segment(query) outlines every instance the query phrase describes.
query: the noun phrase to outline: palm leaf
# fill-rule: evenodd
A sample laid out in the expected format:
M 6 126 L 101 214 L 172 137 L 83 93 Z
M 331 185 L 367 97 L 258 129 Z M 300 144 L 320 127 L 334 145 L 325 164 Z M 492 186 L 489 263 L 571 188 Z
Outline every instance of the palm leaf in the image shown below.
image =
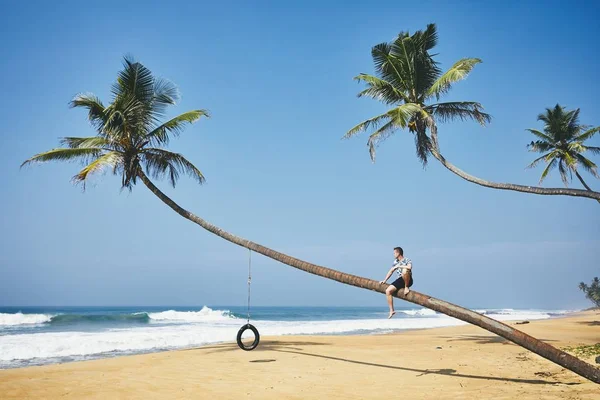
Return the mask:
M 527 168 L 532 168 L 536 167 L 538 163 L 542 161 L 542 160 L 549 161 L 548 157 L 552 154 L 551 153 L 547 153 L 534 160 L 534 161 L 527 166 Z
M 35 155 L 22 163 L 20 167 L 36 162 L 59 161 L 66 161 L 81 160 L 85 162 L 90 159 L 94 159 L 102 154 L 103 150 L 96 148 L 59 148 Z
M 420 105 L 413 103 L 406 103 L 394 108 L 387 112 L 387 113 L 393 121 L 396 127 L 406 128 L 415 115 L 424 111 Z
M 79 137 L 65 137 L 60 140 L 61 144 L 70 148 L 94 148 L 92 147 L 101 148 L 105 148 L 111 146 L 111 142 L 107 138 L 99 136 L 92 137 L 87 137 L 83 138 Z
M 600 126 L 588 130 L 582 133 L 575 137 L 575 140 L 582 142 L 583 142 L 589 139 L 595 135 L 596 133 L 600 131 Z
M 387 43 L 380 43 L 372 48 L 371 52 L 377 74 L 383 79 L 391 83 L 394 87 L 403 92 L 408 92 L 412 87 L 410 84 L 410 75 L 406 69 L 399 60 L 391 55 L 391 45 Z
M 375 162 L 376 148 L 379 144 L 393 133 L 396 128 L 393 120 L 390 120 L 373 133 L 369 137 L 367 144 L 369 148 L 369 152 L 372 162 Z
M 166 80 L 162 79 L 154 79 L 154 87 L 153 89 L 154 95 L 152 103 L 152 109 L 155 116 L 164 116 L 166 108 L 170 105 L 174 105 L 180 96 L 178 89 L 174 84 Z
M 550 144 L 554 143 L 554 138 L 546 134 L 534 129 L 526 129 L 526 131 L 528 131 L 539 138 L 549 143 Z
M 465 120 L 474 120 L 483 125 L 491 121 L 491 116 L 488 114 L 483 112 L 483 107 L 480 103 L 474 102 L 447 102 L 443 103 L 439 103 L 428 106 L 424 108 L 437 118 L 441 122 L 448 122 L 456 119 Z
M 132 57 L 126 56 L 123 63 L 124 68 L 119 72 L 117 81 L 112 88 L 112 92 L 115 97 L 128 98 L 132 97 L 141 102 L 149 105 L 153 99 L 154 89 L 154 79 L 150 70 L 140 63 L 134 61 Z
M 83 183 L 83 187 L 85 191 L 85 182 L 89 175 L 100 171 L 104 168 L 108 167 L 112 167 L 114 173 L 116 173 L 118 168 L 122 163 L 123 159 L 122 153 L 115 151 L 111 151 L 99 157 L 84 168 L 78 174 L 74 176 L 72 180 L 76 183 Z
M 155 178 L 159 179 L 167 175 L 172 186 L 175 187 L 177 181 L 180 173 L 185 173 L 196 180 L 201 184 L 206 181 L 200 170 L 184 157 L 180 154 L 167 151 L 162 149 L 154 148 L 146 148 L 140 153 L 145 162 L 147 172 Z
M 567 177 L 567 172 L 569 173 L 571 178 L 572 178 L 571 168 L 569 168 L 570 166 L 565 167 L 565 162 L 561 159 L 558 164 L 558 168 L 560 173 L 561 178 L 566 187 L 567 185 L 568 187 L 569 177 L 568 175 Z
M 579 120 L 580 108 L 572 111 L 568 113 L 569 118 L 568 121 L 566 130 L 567 136 L 565 139 L 571 139 L 575 137 L 579 133 L 581 129 L 581 125 L 579 124 Z
M 582 155 L 580 154 L 576 154 L 575 156 L 579 163 L 582 167 L 596 178 L 600 178 L 598 175 L 597 170 L 597 165 L 593 162 Z
M 556 158 L 553 158 L 548 164 L 542 173 L 539 183 L 541 184 L 551 170 L 555 168 L 558 162 Z
M 360 74 L 353 79 L 366 82 L 369 87 L 358 94 L 358 97 L 366 96 L 383 102 L 387 104 L 396 104 L 402 101 L 409 102 L 407 96 L 402 92 L 396 88 L 389 82 L 371 75 L 365 74 Z
M 88 119 L 97 130 L 104 125 L 106 118 L 105 112 L 105 108 L 101 100 L 96 96 L 92 94 L 78 94 L 69 104 L 71 108 L 84 108 L 88 110 Z
M 466 58 L 458 61 L 445 73 L 436 80 L 431 86 L 427 92 L 427 97 L 434 96 L 439 100 L 442 94 L 447 93 L 450 89 L 453 83 L 463 79 L 469 74 L 476 64 L 483 62 L 478 58 Z
M 203 116 L 208 118 L 210 114 L 205 110 L 192 110 L 175 117 L 159 126 L 147 135 L 145 139 L 154 145 L 166 145 L 169 141 L 169 133 L 177 136 L 181 133 L 186 123 L 191 124 Z
M 431 141 L 424 130 L 417 129 L 415 133 L 414 137 L 416 148 L 416 154 L 422 163 L 424 168 L 427 164 L 428 156 L 432 146 Z
M 532 141 L 531 143 L 527 145 L 528 150 L 534 152 L 546 152 L 556 148 L 555 147 L 554 145 L 545 141 Z
M 592 152 L 594 154 L 600 154 L 600 147 L 590 146 L 585 146 L 585 150 L 588 151 Z
M 348 131 L 344 136 L 344 138 L 349 138 L 359 133 L 360 132 L 365 131 L 372 127 L 377 128 L 383 121 L 391 118 L 386 111 L 386 113 L 377 116 L 364 121 L 360 123 Z

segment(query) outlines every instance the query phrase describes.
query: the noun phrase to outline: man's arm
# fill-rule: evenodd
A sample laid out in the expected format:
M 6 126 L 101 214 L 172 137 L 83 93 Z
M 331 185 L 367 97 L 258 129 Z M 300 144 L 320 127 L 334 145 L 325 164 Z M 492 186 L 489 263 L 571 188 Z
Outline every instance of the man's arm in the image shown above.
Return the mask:
M 385 279 L 382 281 L 379 282 L 382 283 L 386 283 L 386 281 L 390 278 L 393 273 L 398 267 L 395 266 L 391 268 L 387 274 Z

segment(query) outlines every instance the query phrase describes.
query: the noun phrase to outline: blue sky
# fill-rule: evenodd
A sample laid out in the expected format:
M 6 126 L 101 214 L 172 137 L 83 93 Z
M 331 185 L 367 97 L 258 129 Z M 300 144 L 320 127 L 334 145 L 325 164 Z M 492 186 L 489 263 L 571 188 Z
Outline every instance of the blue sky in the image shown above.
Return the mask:
M 464 56 L 484 59 L 466 80 L 457 84 L 445 100 L 479 100 L 494 119 L 488 127 L 458 122 L 440 126 L 440 146 L 448 159 L 466 171 L 486 179 L 534 185 L 542 171 L 524 169 L 536 155 L 527 152 L 528 128 L 541 128 L 536 115 L 557 104 L 580 109 L 583 124 L 599 125 L 597 2 L 506 2 L 498 3 L 381 1 L 367 7 L 364 2 L 148 2 L 108 2 L 97 3 L 66 2 L 4 2 L 0 13 L 1 77 L 4 96 L 0 96 L 2 199 L 3 211 L 0 215 L 0 305 L 242 305 L 246 299 L 247 251 L 213 236 L 169 210 L 143 186 L 120 193 L 119 178 L 108 175 L 96 178 L 84 193 L 69 182 L 79 164 L 47 164 L 19 170 L 20 163 L 33 154 L 58 146 L 58 137 L 93 135 L 84 111 L 68 109 L 68 102 L 79 92 L 94 92 L 107 102 L 124 54 L 131 54 L 158 75 L 177 84 L 183 96 L 171 115 L 197 108 L 209 109 L 213 117 L 190 126 L 169 148 L 184 154 L 208 177 L 204 187 L 184 178 L 174 190 L 161 181 L 158 185 L 184 207 L 231 232 L 308 261 L 378 280 L 383 278 L 392 262 L 392 247 L 402 245 L 415 266 L 415 290 L 469 307 L 581 308 L 589 305 L 576 285 L 599 274 L 600 208 L 593 200 L 529 195 L 482 188 L 460 179 L 432 160 L 425 170 L 416 159 L 412 135 L 400 131 L 380 146 L 376 164 L 369 162 L 365 135 L 349 140 L 340 140 L 348 128 L 386 109 L 374 100 L 356 98 L 362 86 L 351 79 L 361 72 L 373 73 L 370 48 L 404 31 L 414 31 L 436 22 L 440 39 L 436 51 L 444 70 Z M 386 305 L 381 295 L 321 279 L 256 255 L 254 259 L 253 304 L 264 305 Z M 555 172 L 543 185 L 559 187 L 563 184 Z M 585 173 L 591 187 L 600 189 L 598 180 Z

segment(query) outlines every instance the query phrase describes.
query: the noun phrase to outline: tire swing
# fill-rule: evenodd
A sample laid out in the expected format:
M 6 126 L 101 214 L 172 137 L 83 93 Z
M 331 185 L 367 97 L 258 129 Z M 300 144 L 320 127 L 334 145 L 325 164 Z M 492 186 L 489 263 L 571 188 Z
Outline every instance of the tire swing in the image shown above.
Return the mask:
M 243 350 L 248 351 L 255 349 L 258 345 L 260 340 L 260 336 L 258 331 L 250 322 L 250 297 L 251 275 L 251 250 L 249 250 L 249 263 L 248 286 L 248 299 L 247 324 L 243 325 L 239 330 L 237 334 L 237 343 L 239 347 Z M 254 341 L 249 345 L 245 345 L 242 340 L 242 334 L 247 330 L 251 330 L 254 335 Z

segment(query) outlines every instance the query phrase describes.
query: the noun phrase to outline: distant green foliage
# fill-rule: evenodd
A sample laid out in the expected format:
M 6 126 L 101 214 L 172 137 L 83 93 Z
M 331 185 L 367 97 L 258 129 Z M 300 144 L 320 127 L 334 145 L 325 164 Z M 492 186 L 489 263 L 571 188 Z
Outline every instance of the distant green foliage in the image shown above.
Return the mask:
M 589 286 L 582 282 L 579 284 L 579 288 L 585 293 L 587 298 L 595 304 L 595 306 L 600 307 L 600 281 L 598 277 L 595 277 L 592 282 Z

